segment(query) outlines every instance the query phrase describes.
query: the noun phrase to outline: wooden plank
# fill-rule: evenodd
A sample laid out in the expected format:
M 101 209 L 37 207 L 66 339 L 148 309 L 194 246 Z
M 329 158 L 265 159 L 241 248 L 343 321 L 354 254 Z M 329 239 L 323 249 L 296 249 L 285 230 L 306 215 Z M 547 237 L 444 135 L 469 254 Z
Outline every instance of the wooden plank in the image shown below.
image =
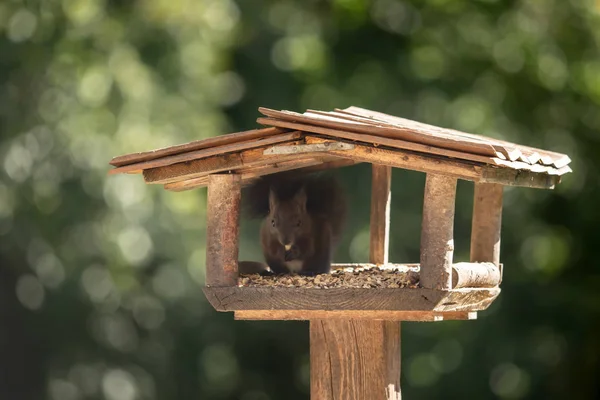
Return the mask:
M 480 311 L 485 309 L 490 305 L 500 292 L 500 288 L 469 288 L 449 290 L 436 290 L 424 288 L 399 288 L 395 289 L 353 288 L 331 288 L 327 289 L 294 287 L 232 287 L 204 287 L 203 290 L 208 300 L 215 309 L 222 312 L 244 310 L 321 310 L 325 311 L 344 310 L 433 311 Z
M 455 178 L 427 173 L 425 188 L 421 233 L 420 280 L 422 287 L 442 290 L 451 288 L 452 282 L 452 276 L 451 272 L 454 247 L 453 232 L 456 188 L 457 182 Z
M 288 161 L 260 166 L 256 167 L 236 169 L 235 172 L 241 176 L 241 180 L 243 185 L 251 182 L 260 176 L 276 173 L 299 168 L 320 165 L 322 164 L 322 159 L 309 158 L 308 159 L 304 159 Z M 199 177 L 165 184 L 164 187 L 168 190 L 178 192 L 207 186 L 209 175 Z
M 460 151 L 487 156 L 495 156 L 496 152 L 494 148 L 490 145 L 481 140 L 477 142 L 473 140 L 468 141 L 454 135 L 444 133 L 442 128 L 435 127 L 406 120 L 411 123 L 401 127 L 392 127 L 379 125 L 367 124 L 354 121 L 350 121 L 335 117 L 315 116 L 309 116 L 289 111 L 279 111 L 260 107 L 259 112 L 269 117 L 281 120 L 322 126 L 331 128 L 404 140 Z
M 388 166 L 382 165 L 372 164 L 371 197 L 370 228 L 370 262 L 376 264 L 384 264 L 388 263 L 389 238 L 390 216 L 391 190 L 391 182 L 392 168 Z
M 309 109 L 303 114 L 309 116 L 316 114 L 330 116 L 371 124 L 385 125 L 394 128 L 410 126 L 418 126 L 422 129 L 427 132 L 435 131 L 437 135 L 466 138 L 469 141 L 481 142 L 486 143 L 492 146 L 496 152 L 495 156 L 505 159 L 508 152 L 507 148 L 494 142 L 494 139 L 483 136 L 470 134 L 454 130 L 448 129 L 426 124 L 419 122 L 398 117 L 387 116 L 386 120 L 379 118 L 370 118 L 346 111 L 338 109 L 332 112 L 313 110 Z
M 312 172 L 348 166 L 356 164 L 353 160 L 343 159 L 332 159 L 332 157 L 326 157 L 322 158 L 312 158 L 295 160 L 276 163 L 263 166 L 232 170 L 241 175 L 242 183 L 243 186 L 251 183 L 261 176 L 295 169 L 307 172 Z M 207 186 L 208 182 L 208 175 L 200 177 L 166 184 L 164 186 L 166 190 L 178 192 L 200 188 Z
M 556 169 L 568 165 L 571 161 L 567 155 L 550 151 L 513 143 L 498 139 L 485 137 L 455 130 L 440 128 L 429 125 L 435 131 L 443 129 L 450 134 L 469 139 L 480 140 L 484 140 L 492 145 L 496 148 L 503 148 L 507 151 L 508 159 L 512 161 L 518 160 L 523 155 L 530 157 L 537 153 L 542 157 L 541 161 L 547 165 L 555 165 Z M 338 112 L 369 118 L 379 121 L 384 121 L 389 123 L 402 125 L 407 122 L 417 122 L 361 108 L 352 106 L 345 109 L 334 109 Z
M 457 151 L 398 139 L 353 132 L 346 130 L 335 129 L 307 124 L 266 118 L 258 118 L 257 122 L 267 125 L 292 128 L 306 132 L 318 133 L 318 134 L 336 138 L 341 138 L 370 144 L 387 146 L 388 147 L 414 151 L 426 154 L 430 154 L 452 158 L 490 164 L 494 163 L 491 157 Z
M 376 320 L 399 321 L 426 322 L 434 322 L 454 320 L 473 320 L 477 318 L 477 312 L 462 311 L 458 312 L 405 311 L 373 310 L 338 310 L 334 311 L 312 310 L 243 310 L 234 312 L 235 320 L 304 320 L 327 319 L 356 320 Z
M 500 263 L 500 254 L 503 188 L 502 185 L 485 183 L 475 183 L 470 250 L 470 262 L 489 262 L 498 266 Z
M 432 156 L 423 156 L 407 151 L 399 150 L 389 150 L 356 144 L 354 150 L 336 151 L 330 151 L 328 154 L 339 157 L 352 159 L 361 162 L 366 162 L 400 168 L 425 172 L 431 172 L 458 177 L 469 180 L 478 180 L 482 174 L 482 167 L 468 163 L 455 160 L 450 160 Z M 328 140 L 311 136 L 305 136 L 306 143 L 319 143 Z
M 207 148 L 201 150 L 191 151 L 174 155 L 161 157 L 162 158 L 130 164 L 110 170 L 108 174 L 128 173 L 153 168 L 161 167 L 208 157 L 216 155 L 236 152 L 247 149 L 267 146 L 297 140 L 302 136 L 301 132 L 292 132 L 275 135 L 263 138 L 259 138 L 231 144 Z
M 311 398 L 322 400 L 400 400 L 400 329 L 398 323 L 387 321 L 337 320 L 324 320 L 310 321 L 310 332 Z
M 274 146 L 264 150 L 263 155 L 280 155 L 291 154 L 314 153 L 328 152 L 334 150 L 352 150 L 355 146 L 350 143 L 332 141 L 314 144 L 286 145 Z
M 517 170 L 502 168 L 489 167 L 482 170 L 482 175 L 480 179 L 476 180 L 482 183 L 488 183 L 499 184 L 507 186 L 514 186 L 534 188 L 545 189 L 554 189 L 555 185 L 560 182 L 560 176 L 523 170 Z
M 239 219 L 240 215 L 241 189 L 241 180 L 239 175 L 232 174 L 210 175 L 209 178 L 207 200 L 207 213 L 206 236 L 207 240 L 206 255 L 206 286 L 231 286 L 237 284 L 238 274 Z
M 211 137 L 187 143 L 149 151 L 129 154 L 115 157 L 110 161 L 110 165 L 118 167 L 125 165 L 152 160 L 181 153 L 198 150 L 215 146 L 221 146 L 243 141 L 256 139 L 279 134 L 286 132 L 286 129 L 274 128 L 271 127 L 267 128 L 256 129 Z
M 214 173 L 236 170 L 242 168 L 246 168 L 262 166 L 286 161 L 310 158 L 312 154 L 268 155 L 262 155 L 265 148 L 248 149 L 238 153 L 225 154 L 187 162 L 175 164 L 163 167 L 148 169 L 143 172 L 144 178 L 147 183 L 158 184 L 165 184 L 199 177 Z M 293 141 L 294 144 L 301 144 L 301 141 Z M 323 156 L 323 153 L 314 155 L 315 157 Z
M 491 262 L 483 262 L 479 263 L 457 263 L 452 266 L 452 288 L 472 288 L 476 287 L 491 288 L 498 286 L 501 280 L 500 264 L 496 265 Z

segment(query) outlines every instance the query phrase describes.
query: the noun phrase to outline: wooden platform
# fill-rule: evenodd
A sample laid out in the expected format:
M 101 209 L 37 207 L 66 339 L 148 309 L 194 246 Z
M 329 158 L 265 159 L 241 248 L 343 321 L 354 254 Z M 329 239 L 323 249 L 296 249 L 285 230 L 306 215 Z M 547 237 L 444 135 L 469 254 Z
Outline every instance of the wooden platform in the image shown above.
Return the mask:
M 383 321 L 402 321 L 425 322 L 435 322 L 455 320 L 475 320 L 477 317 L 477 312 L 456 311 L 452 312 L 410 311 L 375 311 L 371 310 L 367 311 L 354 310 L 346 311 L 298 310 L 246 310 L 244 311 L 235 311 L 234 316 L 236 320 L 320 320 L 328 319 L 339 320 L 360 320 Z
M 320 310 L 325 311 L 346 310 L 421 311 L 434 311 L 438 312 L 457 311 L 478 311 L 485 310 L 496 298 L 500 292 L 500 288 L 475 288 L 447 290 L 439 290 L 420 288 L 375 289 L 371 288 L 333 288 L 329 289 L 315 288 L 247 287 L 205 287 L 203 290 L 209 302 L 216 310 L 221 312 L 247 310 Z

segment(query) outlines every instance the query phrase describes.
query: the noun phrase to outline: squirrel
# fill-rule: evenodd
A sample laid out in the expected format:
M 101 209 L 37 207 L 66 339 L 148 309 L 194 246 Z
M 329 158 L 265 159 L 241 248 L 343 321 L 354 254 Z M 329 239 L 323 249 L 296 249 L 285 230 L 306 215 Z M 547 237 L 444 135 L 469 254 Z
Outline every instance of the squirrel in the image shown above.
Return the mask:
M 263 221 L 260 230 L 260 242 L 265 260 L 272 273 L 279 274 L 294 272 L 304 275 L 313 275 L 329 272 L 334 251 L 339 243 L 345 222 L 347 207 L 345 195 L 337 181 L 333 176 L 322 174 L 309 174 L 296 171 L 287 171 L 261 177 L 244 189 L 246 193 L 242 195 L 245 211 L 251 217 L 262 217 Z

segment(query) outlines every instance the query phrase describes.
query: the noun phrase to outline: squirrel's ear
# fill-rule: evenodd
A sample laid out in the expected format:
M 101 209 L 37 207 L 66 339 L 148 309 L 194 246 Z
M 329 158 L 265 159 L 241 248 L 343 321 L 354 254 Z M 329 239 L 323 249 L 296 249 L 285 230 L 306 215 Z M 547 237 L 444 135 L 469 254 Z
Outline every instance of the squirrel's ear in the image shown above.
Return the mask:
M 294 199 L 296 203 L 300 208 L 303 212 L 306 208 L 306 204 L 307 200 L 306 192 L 304 186 L 302 186 L 295 195 Z
M 271 187 L 269 190 L 269 210 L 270 212 L 274 210 L 275 207 L 277 202 L 276 196 L 274 191 Z

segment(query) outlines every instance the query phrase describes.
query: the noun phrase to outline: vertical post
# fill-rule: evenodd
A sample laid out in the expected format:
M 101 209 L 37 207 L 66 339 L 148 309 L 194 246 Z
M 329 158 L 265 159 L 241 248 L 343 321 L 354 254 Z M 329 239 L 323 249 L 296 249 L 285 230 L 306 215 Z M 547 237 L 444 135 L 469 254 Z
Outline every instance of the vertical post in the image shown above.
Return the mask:
M 498 266 L 500 262 L 500 241 L 501 227 L 503 186 L 499 184 L 481 183 L 475 183 L 471 238 L 470 257 L 470 262 L 491 262 Z
M 400 400 L 400 372 L 401 368 L 400 351 L 400 326 L 399 322 L 385 321 L 337 320 L 310 320 L 311 398 L 316 400 Z M 388 257 L 391 168 L 386 166 L 373 165 L 372 177 L 370 263 L 386 264 Z
M 423 213 L 421 232 L 420 281 L 423 287 L 442 290 L 451 289 L 452 281 L 452 268 L 454 245 L 453 232 L 457 178 L 434 174 L 427 174 L 425 187 Z
M 241 195 L 241 176 L 236 174 L 217 174 L 208 176 L 207 215 L 206 235 L 207 239 L 206 258 L 206 286 L 236 286 L 238 277 L 238 256 L 239 222 Z
M 400 400 L 400 324 L 388 321 L 340 320 L 310 320 L 311 400 Z
M 373 164 L 372 167 L 372 176 L 370 224 L 370 263 L 379 264 L 384 264 L 388 263 L 390 214 L 391 191 L 391 179 L 392 171 L 391 167 Z

